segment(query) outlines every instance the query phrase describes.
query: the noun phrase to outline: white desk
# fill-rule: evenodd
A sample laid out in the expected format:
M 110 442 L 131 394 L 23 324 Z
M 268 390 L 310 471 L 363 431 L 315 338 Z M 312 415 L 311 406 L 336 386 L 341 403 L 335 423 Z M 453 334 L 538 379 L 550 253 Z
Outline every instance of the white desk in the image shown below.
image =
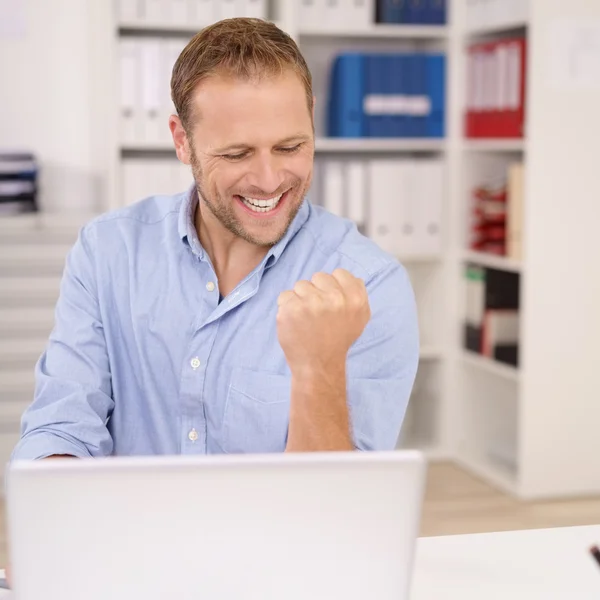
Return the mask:
M 411 600 L 600 600 L 600 568 L 589 553 L 589 547 L 600 542 L 600 525 L 595 526 L 562 528 L 484 534 L 420 538 L 418 542 Z
M 563 528 L 469 535 L 420 538 L 418 542 L 411 600 L 600 600 L 600 569 L 588 552 L 590 545 L 600 544 L 600 525 L 595 526 Z M 12 593 L 0 590 L 0 600 L 12 599 Z

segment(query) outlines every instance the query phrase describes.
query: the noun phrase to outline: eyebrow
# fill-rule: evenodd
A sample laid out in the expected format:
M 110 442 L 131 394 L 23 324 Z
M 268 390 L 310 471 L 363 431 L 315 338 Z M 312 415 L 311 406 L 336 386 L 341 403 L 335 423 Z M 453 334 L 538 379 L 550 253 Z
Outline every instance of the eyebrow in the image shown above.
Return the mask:
M 252 146 L 248 144 L 241 143 L 237 143 L 225 147 L 213 149 L 212 153 L 219 154 L 223 154 L 230 153 L 234 151 L 238 151 L 250 149 Z M 288 144 L 292 142 L 296 142 L 301 143 L 309 140 L 311 137 L 303 133 L 299 133 L 294 135 L 286 137 L 278 142 L 275 146 L 282 146 Z

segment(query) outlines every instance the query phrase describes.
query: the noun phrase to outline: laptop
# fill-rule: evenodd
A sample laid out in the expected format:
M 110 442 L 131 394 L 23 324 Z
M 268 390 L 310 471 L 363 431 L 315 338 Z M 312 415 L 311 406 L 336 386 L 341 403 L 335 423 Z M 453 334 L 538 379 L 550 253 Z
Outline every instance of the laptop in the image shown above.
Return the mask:
M 93 459 L 14 462 L 8 470 L 7 511 L 13 588 L 19 600 L 166 600 L 408 600 L 415 546 L 419 528 L 427 463 L 419 451 L 312 453 L 253 455 L 118 457 Z

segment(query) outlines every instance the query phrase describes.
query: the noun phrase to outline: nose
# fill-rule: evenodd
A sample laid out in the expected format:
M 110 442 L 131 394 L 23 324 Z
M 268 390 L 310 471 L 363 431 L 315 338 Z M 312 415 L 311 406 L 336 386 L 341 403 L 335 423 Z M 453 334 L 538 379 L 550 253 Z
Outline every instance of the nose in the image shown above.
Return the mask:
M 284 178 L 280 168 L 276 157 L 269 153 L 257 155 L 252 162 L 250 176 L 248 180 L 249 183 L 266 194 L 277 191 L 283 183 Z

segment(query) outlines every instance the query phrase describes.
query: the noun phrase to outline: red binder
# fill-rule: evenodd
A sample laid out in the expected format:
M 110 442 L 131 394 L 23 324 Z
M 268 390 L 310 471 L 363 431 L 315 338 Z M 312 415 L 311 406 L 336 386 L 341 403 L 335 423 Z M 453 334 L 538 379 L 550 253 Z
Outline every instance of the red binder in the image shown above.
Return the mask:
M 467 104 L 465 118 L 465 134 L 467 138 L 520 138 L 524 136 L 525 95 L 526 83 L 526 38 L 516 37 L 494 42 L 474 44 L 468 48 L 467 73 L 468 88 L 467 93 Z

